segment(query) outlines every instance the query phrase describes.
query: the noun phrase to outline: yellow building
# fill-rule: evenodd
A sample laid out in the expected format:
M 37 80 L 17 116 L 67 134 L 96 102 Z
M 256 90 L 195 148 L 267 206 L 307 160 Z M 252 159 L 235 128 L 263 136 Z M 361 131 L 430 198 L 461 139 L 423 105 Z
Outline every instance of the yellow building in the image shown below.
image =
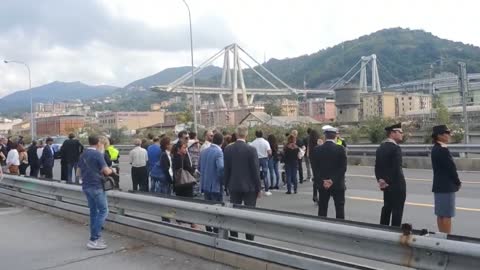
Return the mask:
M 116 129 L 125 128 L 128 130 L 134 130 L 160 123 L 164 123 L 165 113 L 160 111 L 151 112 L 150 110 L 145 112 L 102 112 L 97 114 L 97 118 L 100 126 L 104 128 L 114 128 Z
M 361 95 L 360 110 L 360 119 L 365 120 L 374 117 L 394 118 L 396 115 L 396 93 L 384 92 L 378 93 L 365 93 Z
M 407 112 L 432 108 L 432 100 L 431 95 L 408 93 L 381 92 L 379 93 L 363 93 L 361 96 L 360 115 L 360 119 L 365 120 L 374 117 L 393 118 L 405 116 Z

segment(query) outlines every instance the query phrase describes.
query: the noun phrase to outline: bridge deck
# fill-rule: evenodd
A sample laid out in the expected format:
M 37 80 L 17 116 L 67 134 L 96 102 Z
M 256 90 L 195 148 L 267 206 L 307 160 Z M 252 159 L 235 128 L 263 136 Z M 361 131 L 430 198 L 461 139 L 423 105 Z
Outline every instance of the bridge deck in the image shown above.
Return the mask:
M 109 246 L 107 250 L 99 251 L 87 250 L 85 246 L 88 239 L 88 226 L 66 220 L 47 214 L 26 208 L 14 208 L 0 207 L 0 260 L 2 269 L 28 270 L 33 269 L 53 269 L 57 270 L 64 269 L 72 270 L 81 269 L 162 269 L 177 270 L 175 269 L 226 270 L 232 268 L 177 252 L 156 246 L 134 239 L 105 232 L 104 236 Z

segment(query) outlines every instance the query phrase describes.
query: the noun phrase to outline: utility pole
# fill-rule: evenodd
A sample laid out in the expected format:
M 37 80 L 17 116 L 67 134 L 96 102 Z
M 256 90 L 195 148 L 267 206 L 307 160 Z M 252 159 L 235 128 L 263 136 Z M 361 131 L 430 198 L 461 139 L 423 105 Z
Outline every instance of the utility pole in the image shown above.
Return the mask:
M 464 62 L 458 62 L 458 70 L 459 88 L 462 98 L 463 113 L 464 125 L 464 140 L 465 144 L 469 144 L 469 131 L 468 114 L 467 109 L 468 87 L 468 81 L 466 69 L 466 63 Z

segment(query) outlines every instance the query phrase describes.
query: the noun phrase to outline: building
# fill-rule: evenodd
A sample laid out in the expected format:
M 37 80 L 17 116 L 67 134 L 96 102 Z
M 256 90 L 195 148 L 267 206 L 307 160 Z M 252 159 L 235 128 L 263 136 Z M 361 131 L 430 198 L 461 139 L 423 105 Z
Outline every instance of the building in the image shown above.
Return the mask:
M 397 94 L 393 92 L 373 92 L 371 93 L 362 93 L 360 100 L 360 110 L 359 112 L 361 120 L 366 120 L 373 117 L 394 118 L 396 117 L 396 100 Z
M 12 135 L 18 135 L 27 136 L 31 134 L 30 126 L 30 122 L 28 119 L 17 124 L 14 124 L 12 127 Z
M 299 115 L 304 116 L 308 116 L 318 121 L 325 122 L 331 122 L 335 121 L 336 113 L 335 100 L 320 98 L 316 99 L 309 99 L 305 101 L 299 103 Z
M 397 95 L 396 102 L 396 116 L 405 116 L 407 112 L 413 111 L 428 110 L 432 109 L 432 96 L 423 94 L 406 93 L 404 94 Z
M 154 125 L 160 123 L 164 123 L 165 119 L 165 113 L 160 111 L 147 111 L 143 112 L 103 112 L 97 113 L 97 117 L 99 125 L 104 128 L 108 128 L 117 129 L 125 128 L 130 131 Z
M 66 136 L 70 133 L 75 132 L 85 127 L 85 117 L 82 115 L 61 115 L 55 116 L 42 118 L 38 118 L 35 120 L 36 132 L 36 136 L 41 137 L 62 135 Z
M 298 116 L 298 110 L 299 104 L 297 100 L 293 100 L 283 99 L 282 100 L 280 104 L 281 114 L 283 116 L 290 116 L 290 117 L 294 116 Z
M 364 93 L 361 95 L 360 114 L 360 119 L 365 120 L 374 117 L 393 118 L 405 116 L 408 111 L 428 110 L 432 108 L 432 99 L 431 95 L 410 93 L 382 92 L 377 93 Z
M 299 125 L 320 125 L 322 123 L 308 116 L 294 116 L 296 117 L 288 116 L 272 116 L 264 112 L 250 112 L 245 118 L 240 121 L 239 125 L 244 125 L 250 127 L 254 127 L 260 125 L 265 125 L 279 127 L 293 127 Z
M 1 119 L 0 124 L 0 135 L 5 135 L 9 134 L 12 130 L 14 125 L 22 123 L 22 119 L 16 119 L 12 120 L 8 119 Z
M 242 120 L 248 115 L 253 112 L 264 112 L 264 106 L 247 106 L 249 107 L 231 108 L 221 108 L 201 109 L 201 116 L 199 119 L 199 123 L 207 127 L 230 126 L 235 126 L 239 125 Z

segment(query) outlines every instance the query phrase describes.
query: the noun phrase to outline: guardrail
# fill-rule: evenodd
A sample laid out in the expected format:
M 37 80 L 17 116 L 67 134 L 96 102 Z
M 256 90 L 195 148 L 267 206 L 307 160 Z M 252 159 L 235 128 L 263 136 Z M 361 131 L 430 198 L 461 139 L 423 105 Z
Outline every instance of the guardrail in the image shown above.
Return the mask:
M 432 145 L 430 144 L 406 144 L 402 145 L 401 144 L 403 155 L 421 156 L 429 156 L 431 151 Z M 448 146 L 451 153 L 457 156 L 464 154 L 480 154 L 480 144 L 451 144 Z M 349 155 L 374 155 L 379 145 L 375 145 L 348 145 L 347 149 Z M 117 149 L 123 154 L 127 154 L 134 147 L 129 145 L 116 145 Z
M 281 245 L 293 244 L 298 246 L 331 251 L 361 258 L 420 269 L 436 270 L 441 269 L 477 269 L 480 264 L 480 239 L 471 239 L 464 241 L 445 238 L 435 234 L 419 235 L 415 232 L 402 232 L 395 228 L 307 216 L 284 212 L 258 209 L 249 209 L 233 206 L 214 205 L 206 203 L 114 191 L 108 191 L 109 205 L 113 211 L 109 216 L 110 221 L 136 227 L 218 249 L 233 252 L 255 258 L 301 269 L 376 269 L 364 265 L 360 265 L 292 250 Z M 78 186 L 21 177 L 6 175 L 0 186 L 0 199 L 34 206 L 47 205 L 88 215 L 84 195 Z M 161 223 L 162 216 L 214 227 L 221 229 L 218 234 L 176 228 L 169 223 Z M 262 238 L 257 242 L 235 240 L 227 236 L 229 230 L 252 234 Z M 262 244 L 263 239 L 276 242 L 275 246 Z

